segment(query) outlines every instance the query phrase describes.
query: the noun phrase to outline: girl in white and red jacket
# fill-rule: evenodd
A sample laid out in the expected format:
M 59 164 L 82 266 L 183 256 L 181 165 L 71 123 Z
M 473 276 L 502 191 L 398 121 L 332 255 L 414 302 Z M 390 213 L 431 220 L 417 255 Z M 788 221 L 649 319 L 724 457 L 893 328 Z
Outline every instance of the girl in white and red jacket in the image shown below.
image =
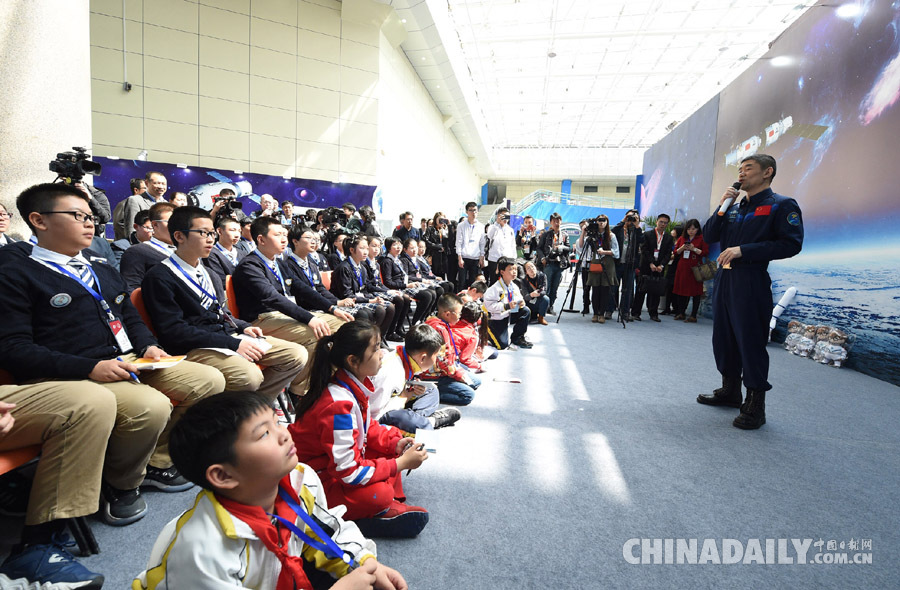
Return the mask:
M 369 400 L 375 391 L 370 378 L 378 373 L 382 361 L 381 336 L 377 327 L 363 320 L 343 324 L 334 334 L 321 338 L 317 345 L 310 374 L 310 388 L 297 407 L 297 421 L 289 427 L 301 461 L 315 469 L 322 482 L 330 505 L 344 504 L 348 509 L 344 518 L 354 520 L 367 537 L 415 537 L 428 522 L 428 512 L 420 507 L 407 505 L 402 486 L 401 471 L 418 468 L 427 457 L 427 452 L 395 428 L 379 424 L 369 412 Z

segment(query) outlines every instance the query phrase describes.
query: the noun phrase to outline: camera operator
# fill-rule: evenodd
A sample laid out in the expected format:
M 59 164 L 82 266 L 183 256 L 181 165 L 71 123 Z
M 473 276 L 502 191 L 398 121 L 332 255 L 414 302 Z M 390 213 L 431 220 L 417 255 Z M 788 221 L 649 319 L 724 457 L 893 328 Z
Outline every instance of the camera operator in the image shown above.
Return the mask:
M 489 282 L 496 280 L 497 263 L 500 258 L 507 257 L 515 260 L 517 255 L 515 233 L 509 225 L 510 217 L 509 211 L 505 206 L 497 209 L 495 221 L 487 231 L 487 262 L 485 274 Z
M 347 202 L 342 205 L 342 210 L 345 215 L 343 225 L 351 234 L 361 231 L 362 225 L 360 217 L 357 213 L 357 208 L 352 202 Z
M 580 272 L 582 284 L 582 303 L 583 301 L 582 315 L 589 313 L 591 302 L 591 287 L 588 283 L 589 265 L 591 253 L 584 251 L 583 246 L 580 245 L 575 248 L 576 258 L 576 262 L 580 262 Z M 581 237 L 584 233 L 591 219 L 585 219 L 579 222 L 580 233 L 579 240 L 581 244 Z M 574 281 L 579 277 L 573 277 Z
M 568 236 L 560 231 L 561 221 L 561 215 L 555 212 L 550 216 L 549 228 L 542 233 L 538 240 L 538 245 L 537 249 L 541 267 L 547 277 L 548 283 L 548 295 L 550 304 L 547 315 L 555 315 L 554 306 L 563 271 L 569 266 L 568 258 L 570 247 L 568 241 Z
M 609 320 L 619 304 L 626 320 L 630 321 L 630 310 L 634 294 L 635 269 L 639 261 L 641 232 L 638 228 L 639 216 L 637 210 L 629 210 L 625 216 L 612 230 L 620 247 L 620 255 L 616 263 L 616 273 L 617 281 L 621 287 L 621 297 L 619 293 L 619 286 L 614 287 L 604 318 Z
M 79 180 L 72 185 L 87 195 L 89 206 L 93 214 L 97 219 L 94 225 L 95 236 L 104 236 L 106 224 L 111 220 L 111 211 L 109 201 L 104 191 L 96 188 Z
M 535 254 L 537 242 L 537 228 L 535 227 L 533 218 L 531 215 L 524 217 L 522 225 L 516 234 L 516 246 L 522 250 L 522 257 L 527 261 L 531 261 Z
M 616 278 L 615 261 L 619 256 L 618 242 L 614 234 L 610 231 L 608 218 L 603 214 L 594 219 L 589 221 L 579 238 L 575 248 L 585 253 L 583 260 L 589 262 L 587 266 L 588 274 L 586 285 L 593 288 L 592 306 L 593 310 L 592 323 L 605 323 L 605 313 L 609 298 L 610 288 L 615 287 L 618 283 Z
M 248 217 L 242 212 L 242 204 L 237 200 L 235 191 L 230 188 L 226 187 L 221 189 L 219 195 L 213 197 L 213 206 L 209 215 L 213 220 L 216 228 L 221 218 L 228 217 L 240 223 Z
M 62 152 L 57 154 L 56 158 L 49 163 L 49 170 L 58 174 L 56 179 L 73 186 L 84 194 L 87 198 L 90 209 L 95 219 L 94 228 L 94 236 L 103 236 L 105 232 L 105 225 L 112 217 L 109 201 L 104 191 L 93 187 L 83 181 L 85 175 L 99 175 L 102 169 L 100 164 L 91 160 L 86 148 L 80 147 L 72 147 L 73 151 Z M 112 254 L 107 244 L 105 244 L 105 250 Z
M 358 211 L 361 221 L 360 232 L 370 238 L 375 237 L 379 238 L 379 241 L 382 241 L 383 236 L 381 231 L 376 222 L 376 215 L 373 209 L 369 206 L 361 206 Z
M 668 261 L 672 254 L 674 242 L 670 233 L 667 229 L 670 219 L 667 214 L 662 213 L 658 215 L 655 228 L 645 232 L 642 239 L 641 248 L 641 255 L 640 280 L 631 311 L 632 319 L 639 321 L 645 294 L 647 298 L 647 306 L 651 321 L 660 322 L 658 311 L 660 295 L 652 292 L 648 291 L 646 282 L 649 277 L 661 277 Z

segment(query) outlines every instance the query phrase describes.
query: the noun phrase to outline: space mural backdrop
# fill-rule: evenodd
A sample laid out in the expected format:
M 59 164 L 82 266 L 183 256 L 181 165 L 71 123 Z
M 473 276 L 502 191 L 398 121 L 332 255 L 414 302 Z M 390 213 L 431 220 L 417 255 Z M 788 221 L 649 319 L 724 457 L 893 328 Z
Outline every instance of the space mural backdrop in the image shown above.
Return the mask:
M 798 297 L 782 317 L 835 326 L 857 336 L 847 365 L 900 386 L 900 237 L 896 224 L 900 218 L 900 164 L 895 147 L 900 136 L 900 2 L 863 0 L 860 15 L 850 19 L 839 18 L 831 7 L 813 7 L 775 42 L 769 52 L 720 93 L 711 186 L 703 213 L 707 215 L 716 207 L 724 190 L 736 180 L 740 159 L 753 153 L 767 153 L 775 157 L 779 166 L 772 187 L 775 192 L 795 198 L 802 209 L 805 233 L 803 251 L 793 259 L 772 262 L 769 269 L 776 301 L 791 285 L 798 289 Z M 708 186 L 701 174 L 693 173 L 694 192 L 691 178 L 662 176 L 653 207 L 697 209 L 695 193 Z M 644 175 L 648 188 L 661 165 L 645 156 Z M 692 148 L 702 159 L 708 147 L 708 136 L 698 135 Z M 789 63 L 775 67 L 771 57 L 788 57 Z M 675 142 L 678 134 L 672 133 L 660 143 Z M 676 150 L 688 154 L 691 148 Z M 679 183 L 673 189 L 666 182 Z
M 260 195 L 270 194 L 280 203 L 287 200 L 294 203 L 296 215 L 308 209 L 323 209 L 331 206 L 340 207 L 349 201 L 358 208 L 364 205 L 372 206 L 374 186 L 280 177 L 246 172 L 227 171 L 198 167 L 183 168 L 176 165 L 136 160 L 126 160 L 98 157 L 93 159 L 103 165 L 102 174 L 93 180 L 94 186 L 104 190 L 108 197 L 112 208 L 131 194 L 129 181 L 133 178 L 143 178 L 147 172 L 156 171 L 166 176 L 168 188 L 165 197 L 170 198 L 174 192 L 182 192 L 188 195 L 189 204 L 196 205 L 208 210 L 214 205 L 212 200 L 223 188 L 231 188 L 235 193 L 244 213 L 249 214 L 259 208 Z M 111 223 L 107 229 L 108 237 L 112 237 Z

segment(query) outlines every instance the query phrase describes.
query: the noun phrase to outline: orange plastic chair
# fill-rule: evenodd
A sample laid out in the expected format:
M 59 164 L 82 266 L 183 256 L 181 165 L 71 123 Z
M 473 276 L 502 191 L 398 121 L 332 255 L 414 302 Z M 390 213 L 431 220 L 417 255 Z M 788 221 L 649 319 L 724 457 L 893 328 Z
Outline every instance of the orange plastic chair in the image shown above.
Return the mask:
M 320 275 L 322 283 L 326 290 L 330 290 L 332 273 L 334 271 L 321 271 Z
M 234 289 L 231 275 L 226 275 L 225 288 L 226 303 L 231 314 L 236 318 L 240 317 Z
M 143 321 L 153 334 L 157 335 L 151 321 L 149 314 L 147 311 L 142 298 L 141 288 L 137 288 L 132 292 L 130 297 L 133 305 L 139 313 Z

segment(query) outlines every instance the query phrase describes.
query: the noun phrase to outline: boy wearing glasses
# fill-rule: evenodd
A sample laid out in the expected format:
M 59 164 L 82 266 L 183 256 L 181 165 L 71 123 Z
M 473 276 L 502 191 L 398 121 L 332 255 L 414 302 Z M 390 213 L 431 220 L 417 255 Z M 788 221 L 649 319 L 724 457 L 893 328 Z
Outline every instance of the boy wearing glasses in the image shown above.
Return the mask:
M 209 272 L 201 262 L 210 255 L 216 235 L 210 215 L 200 207 L 177 208 L 169 219 L 168 227 L 176 247 L 175 253 L 148 272 L 142 283 L 142 296 L 160 341 L 172 354 L 187 354 L 187 360 L 214 367 L 226 377 L 225 391 L 258 391 L 273 403 L 281 391 L 294 381 L 306 363 L 309 354 L 302 346 L 272 337 L 264 338 L 261 330 L 229 314 L 222 282 L 214 272 Z M 265 366 L 261 371 L 257 362 Z
M 458 265 L 460 269 L 458 276 L 458 289 L 465 289 L 475 281 L 480 269 L 484 264 L 484 253 L 486 237 L 484 227 L 475 219 L 479 208 L 475 202 L 470 202 L 465 205 L 467 218 L 458 224 L 456 236 L 456 249 L 458 256 Z
M 87 198 L 81 191 L 63 184 L 40 184 L 25 190 L 17 199 L 17 208 L 38 240 L 30 254 L 8 259 L 0 270 L 0 309 L 4 309 L 4 321 L 0 323 L 0 368 L 10 371 L 18 383 L 42 383 L 28 400 L 16 400 L 20 408 L 39 398 L 44 412 L 68 415 L 78 408 L 117 414 L 111 435 L 98 430 L 94 436 L 109 438 L 104 457 L 82 457 L 80 464 L 103 464 L 103 470 L 74 469 L 64 487 L 79 488 L 79 503 L 96 505 L 98 493 L 102 495 L 101 517 L 109 524 L 124 525 L 142 518 L 148 510 L 138 487 L 150 485 L 166 491 L 182 491 L 192 486 L 174 468 L 168 452 L 168 434 L 175 418 L 170 419 L 172 397 L 185 405 L 225 389 L 223 375 L 213 368 L 185 361 L 172 368 L 142 373 L 138 379 L 135 361 L 140 358 L 155 360 L 167 355 L 144 324 L 132 304 L 120 275 L 106 263 L 90 262 L 80 253 L 92 240 L 95 226 Z M 86 395 L 97 382 L 111 394 L 102 396 Z M 75 382 L 70 391 L 60 391 L 57 386 L 60 380 Z M 66 452 L 81 453 L 76 444 Z

